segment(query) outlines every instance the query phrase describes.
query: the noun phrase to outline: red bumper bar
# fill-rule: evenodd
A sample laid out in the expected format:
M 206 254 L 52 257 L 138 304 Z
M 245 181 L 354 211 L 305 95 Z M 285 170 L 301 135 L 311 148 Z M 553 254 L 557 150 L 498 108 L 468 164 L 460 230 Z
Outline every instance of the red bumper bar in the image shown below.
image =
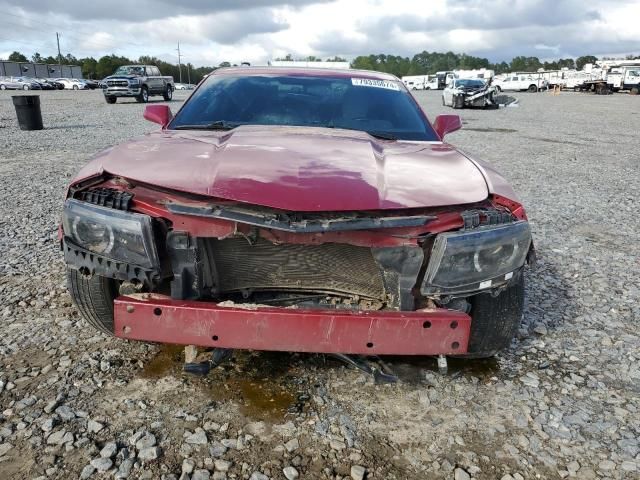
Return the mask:
M 436 309 L 410 312 L 380 311 L 311 310 L 265 307 L 248 308 L 239 306 L 222 306 L 212 302 L 180 301 L 154 294 L 117 297 L 114 303 L 114 326 L 117 337 L 155 342 L 241 349 L 328 353 L 417 355 L 460 354 L 467 352 L 471 320 L 469 316 L 461 312 L 443 309 Z

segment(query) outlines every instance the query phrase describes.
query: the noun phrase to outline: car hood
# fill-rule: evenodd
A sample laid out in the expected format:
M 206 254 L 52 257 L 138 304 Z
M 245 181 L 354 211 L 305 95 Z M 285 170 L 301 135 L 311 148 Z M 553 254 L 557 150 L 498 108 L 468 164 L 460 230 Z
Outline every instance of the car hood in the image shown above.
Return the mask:
M 105 172 L 132 180 L 169 189 L 292 211 L 345 211 L 414 208 L 474 203 L 485 199 L 488 194 L 487 183 L 477 165 L 451 146 L 440 142 L 398 142 L 377 140 L 364 132 L 323 128 L 242 126 L 230 131 L 165 131 L 153 133 L 111 148 L 97 155 L 76 177 L 77 181 Z

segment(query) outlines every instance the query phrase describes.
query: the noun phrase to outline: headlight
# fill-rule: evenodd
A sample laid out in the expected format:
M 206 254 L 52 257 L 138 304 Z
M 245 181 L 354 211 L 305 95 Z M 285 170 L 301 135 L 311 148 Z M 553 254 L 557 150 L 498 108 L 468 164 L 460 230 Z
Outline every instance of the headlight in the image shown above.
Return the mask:
M 509 224 L 479 228 L 467 231 L 449 232 L 440 234 L 436 237 L 421 290 L 422 294 L 449 294 L 470 292 L 495 287 L 505 283 L 513 276 L 514 272 L 524 265 L 531 241 L 531 236 L 528 222 L 521 221 Z
M 152 268 L 158 264 L 158 258 L 153 236 L 151 220 L 149 216 L 102 207 L 72 199 L 65 201 L 63 217 L 63 227 L 65 236 L 81 247 L 97 254 L 119 261 L 148 268 Z
M 140 82 L 139 79 L 129 79 L 129 82 L 130 84 L 136 86 L 134 85 L 139 85 Z

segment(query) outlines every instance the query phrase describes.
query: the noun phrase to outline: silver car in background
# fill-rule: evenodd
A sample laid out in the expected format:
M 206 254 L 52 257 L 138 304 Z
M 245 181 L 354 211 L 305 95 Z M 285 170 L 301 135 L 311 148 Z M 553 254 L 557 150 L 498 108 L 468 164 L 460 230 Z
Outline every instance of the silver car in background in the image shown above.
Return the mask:
M 0 76 L 0 90 L 12 89 L 14 90 L 19 89 L 23 89 L 23 84 L 19 82 L 11 77 L 4 77 Z

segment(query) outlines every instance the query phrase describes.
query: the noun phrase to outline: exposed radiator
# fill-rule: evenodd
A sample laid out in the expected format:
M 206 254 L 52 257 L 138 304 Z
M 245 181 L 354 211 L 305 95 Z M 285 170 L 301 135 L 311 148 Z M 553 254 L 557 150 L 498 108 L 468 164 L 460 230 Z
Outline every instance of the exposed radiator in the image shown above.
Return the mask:
M 301 245 L 291 244 L 275 245 L 263 239 L 251 246 L 245 238 L 231 238 L 222 240 L 212 239 L 202 239 L 208 254 L 202 256 L 215 264 L 221 292 L 239 291 L 244 289 L 260 291 L 269 290 L 320 292 L 348 294 L 377 299 L 384 299 L 385 295 L 382 274 L 369 248 L 342 244 Z

